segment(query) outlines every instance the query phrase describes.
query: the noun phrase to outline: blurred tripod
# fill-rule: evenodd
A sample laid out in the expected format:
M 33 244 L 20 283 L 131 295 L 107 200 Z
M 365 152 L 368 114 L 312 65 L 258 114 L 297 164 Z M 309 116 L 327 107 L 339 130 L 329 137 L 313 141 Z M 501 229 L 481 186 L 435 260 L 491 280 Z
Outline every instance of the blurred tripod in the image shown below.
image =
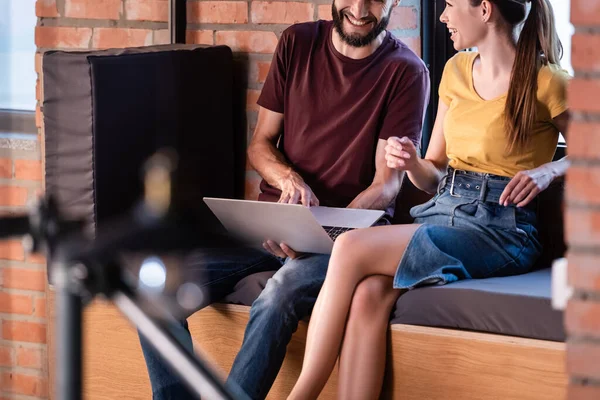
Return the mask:
M 145 301 L 143 294 L 135 288 L 132 278 L 116 259 L 115 255 L 121 251 L 130 249 L 152 251 L 159 249 L 165 235 L 171 236 L 170 246 L 177 242 L 177 231 L 182 238 L 186 237 L 185 220 L 174 216 L 171 212 L 171 176 L 174 169 L 173 159 L 163 154 L 157 154 L 146 164 L 144 200 L 127 217 L 98 232 L 94 239 L 85 236 L 83 222 L 68 220 L 61 217 L 56 203 L 52 197 L 44 197 L 33 207 L 28 215 L 0 217 L 0 238 L 24 235 L 31 251 L 44 251 L 48 255 L 50 279 L 56 290 L 57 384 L 56 398 L 60 400 L 82 400 L 82 314 L 84 306 L 96 296 L 101 295 L 112 301 L 148 340 L 196 395 L 205 399 L 247 399 L 246 395 L 238 388 L 226 388 L 214 369 L 208 363 L 189 351 L 179 343 L 166 327 L 165 321 L 175 321 L 166 307 L 153 308 L 153 313 L 158 313 L 158 318 L 149 316 L 142 305 Z M 199 233 L 209 238 L 214 232 Z

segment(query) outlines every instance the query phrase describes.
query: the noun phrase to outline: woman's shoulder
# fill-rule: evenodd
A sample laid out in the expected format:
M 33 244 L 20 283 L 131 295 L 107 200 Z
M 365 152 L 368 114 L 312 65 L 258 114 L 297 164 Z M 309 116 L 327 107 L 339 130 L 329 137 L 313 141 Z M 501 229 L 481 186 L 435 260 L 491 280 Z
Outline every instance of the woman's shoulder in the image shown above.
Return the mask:
M 548 64 L 541 67 L 538 74 L 538 97 L 543 99 L 554 95 L 565 96 L 568 83 L 571 78 L 568 72 L 559 65 L 555 64 Z
M 446 67 L 450 67 L 458 68 L 462 70 L 468 69 L 472 64 L 475 59 L 478 55 L 478 53 L 473 51 L 460 51 L 450 58 L 446 63 Z
M 570 76 L 567 72 L 558 65 L 554 64 L 549 64 L 540 68 L 538 75 L 538 90 L 537 95 L 538 101 L 545 105 L 549 112 L 550 117 L 554 118 L 568 109 L 567 98 L 567 93 L 568 83 Z

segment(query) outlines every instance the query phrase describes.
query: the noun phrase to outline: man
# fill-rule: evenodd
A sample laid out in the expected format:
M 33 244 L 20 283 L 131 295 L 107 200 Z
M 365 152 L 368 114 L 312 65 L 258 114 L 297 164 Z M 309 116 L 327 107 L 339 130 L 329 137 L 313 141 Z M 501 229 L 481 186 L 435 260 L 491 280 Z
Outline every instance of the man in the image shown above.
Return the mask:
M 391 215 L 401 181 L 399 174 L 386 166 L 384 145 L 390 136 L 407 136 L 418 144 L 429 91 L 428 72 L 422 61 L 386 29 L 393 8 L 400 0 L 336 0 L 332 6 L 333 21 L 319 21 L 294 25 L 283 32 L 260 98 L 257 127 L 248 149 L 249 161 L 262 177 L 260 200 L 317 205 L 385 210 Z M 300 320 L 309 315 L 325 277 L 329 255 L 315 254 L 299 254 L 284 244 L 266 241 L 264 247 L 270 254 L 228 249 L 205 253 L 200 268 L 209 272 L 208 286 L 230 290 L 239 279 L 251 273 L 269 269 L 277 271 L 253 305 L 243 344 L 230 373 L 228 383 L 236 383 L 253 399 L 265 398 L 275 379 L 283 361 L 288 343 Z M 189 399 L 180 383 L 142 341 L 156 399 Z M 178 328 L 177 334 L 192 346 L 188 329 Z

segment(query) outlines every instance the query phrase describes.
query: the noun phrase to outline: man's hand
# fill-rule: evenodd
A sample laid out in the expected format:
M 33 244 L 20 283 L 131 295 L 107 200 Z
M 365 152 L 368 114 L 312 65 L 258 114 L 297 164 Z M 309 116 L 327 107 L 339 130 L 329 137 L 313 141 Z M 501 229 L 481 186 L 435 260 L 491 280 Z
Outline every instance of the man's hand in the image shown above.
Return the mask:
M 541 192 L 547 188 L 556 176 L 547 164 L 531 170 L 523 171 L 518 172 L 506 186 L 499 200 L 499 204 L 506 206 L 514 203 L 518 207 L 522 207 L 526 205 Z
M 300 254 L 296 252 L 284 243 L 278 244 L 271 240 L 267 240 L 267 241 L 263 243 L 263 247 L 270 253 L 278 257 L 283 258 L 289 257 L 293 259 L 297 258 Z
M 278 202 L 281 203 L 296 204 L 300 203 L 305 206 L 319 206 L 319 201 L 311 189 L 297 173 L 292 172 L 285 178 L 281 179 L 278 183 L 279 188 L 282 192 Z
M 417 164 L 418 160 L 417 150 L 413 142 L 407 137 L 397 138 L 399 137 L 390 137 L 385 148 L 386 153 L 385 157 L 388 167 L 394 169 L 404 171 L 410 171 Z

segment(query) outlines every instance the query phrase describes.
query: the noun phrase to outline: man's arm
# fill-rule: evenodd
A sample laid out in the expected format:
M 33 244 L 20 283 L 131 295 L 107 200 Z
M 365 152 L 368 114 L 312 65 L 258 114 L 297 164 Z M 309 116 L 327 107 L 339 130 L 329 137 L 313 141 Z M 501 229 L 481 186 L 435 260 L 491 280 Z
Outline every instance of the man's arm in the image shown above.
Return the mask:
M 385 157 L 385 149 L 387 141 L 379 138 L 377 145 L 375 160 L 376 171 L 373 181 L 370 186 L 358 195 L 348 206 L 348 208 L 373 209 L 384 210 L 395 201 L 396 197 L 399 192 L 403 175 L 403 172 L 387 167 L 387 163 Z
M 272 186 L 279 189 L 283 192 L 278 202 L 296 204 L 300 201 L 304 205 L 318 205 L 319 201 L 310 188 L 286 160 L 282 153 L 277 149 L 276 145 L 281 133 L 283 125 L 283 114 L 260 107 L 259 109 L 257 126 L 247 152 L 249 162 L 258 173 Z

